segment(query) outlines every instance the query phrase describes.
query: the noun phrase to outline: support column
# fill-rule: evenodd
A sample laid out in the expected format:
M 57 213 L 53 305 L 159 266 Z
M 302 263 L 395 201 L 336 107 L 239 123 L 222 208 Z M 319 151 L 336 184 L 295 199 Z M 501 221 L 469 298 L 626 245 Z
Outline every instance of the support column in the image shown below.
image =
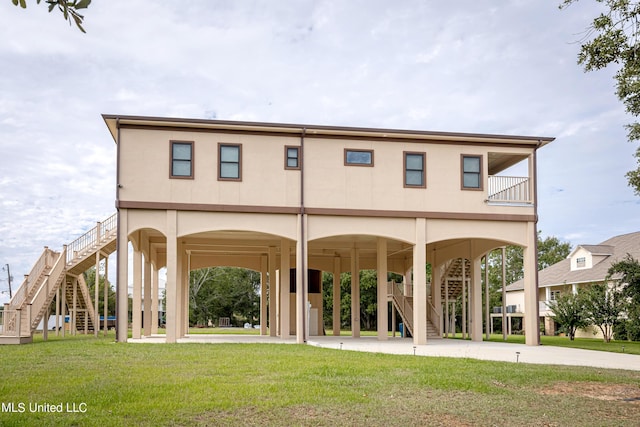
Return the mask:
M 152 288 L 151 293 L 152 297 L 151 312 L 152 315 L 151 320 L 151 335 L 158 334 L 159 316 L 159 270 L 154 262 L 152 264 L 151 272 L 152 278 Z
M 445 277 L 445 337 L 448 338 L 451 327 L 450 323 L 449 302 L 449 287 L 448 289 L 449 279 Z
M 377 242 L 377 334 L 378 340 L 388 340 L 388 306 L 387 283 L 387 240 L 383 238 L 378 237 Z
M 490 302 L 490 291 L 488 273 L 489 268 L 489 264 L 488 259 L 489 253 L 487 253 L 484 258 L 485 260 L 485 268 L 484 272 L 485 272 L 484 278 L 485 290 L 485 332 L 486 340 L 489 341 L 491 332 Z
M 296 263 L 296 340 L 298 344 L 302 344 L 306 342 L 307 338 L 307 325 L 308 321 L 307 316 L 307 280 L 308 276 L 307 263 L 307 240 L 306 242 L 307 219 L 306 215 L 298 214 L 297 223 Z
M 95 275 L 94 288 L 94 336 L 98 337 L 100 326 L 99 300 L 99 273 L 100 253 L 99 249 L 96 253 Z M 100 224 L 98 221 L 97 232 L 98 234 L 100 231 Z M 106 282 L 106 275 L 105 280 Z
M 360 294 L 359 271 L 359 249 L 353 247 L 351 250 L 351 330 L 353 338 L 360 338 Z
M 432 318 L 432 322 L 437 329 L 440 337 L 442 337 L 443 331 L 443 323 L 442 300 L 442 292 L 441 285 L 442 281 L 441 276 L 441 270 L 439 265 L 436 265 L 436 260 L 434 255 L 432 267 L 432 280 L 431 287 L 432 303 L 438 315 L 438 319 L 434 321 Z
M 537 261 L 537 236 L 536 227 L 534 222 L 527 222 L 527 246 L 523 248 L 524 286 L 524 300 L 525 307 L 523 320 L 526 325 L 525 334 L 525 342 L 527 345 L 536 346 L 540 344 L 539 311 L 538 298 Z
M 277 300 L 276 291 L 277 284 L 276 277 L 276 247 L 269 247 L 268 251 L 269 287 L 269 335 L 274 338 L 277 334 L 277 313 L 276 304 Z
M 137 339 L 141 338 L 142 316 L 142 252 L 134 248 L 133 259 L 133 288 L 132 311 L 132 338 Z
M 474 258 L 471 267 L 471 286 L 472 290 L 471 295 L 472 298 L 471 323 L 470 327 L 472 340 L 480 342 L 483 340 L 482 327 L 482 297 L 481 264 L 481 256 Z
M 181 338 L 185 337 L 189 329 L 189 293 L 190 271 L 190 257 L 184 249 L 184 246 L 182 242 L 178 241 L 178 262 L 181 273 L 180 276 L 179 291 L 180 289 L 179 298 L 179 319 L 182 319 L 179 323 L 180 328 L 178 337 Z
M 151 337 L 152 317 L 152 306 L 151 263 L 148 257 L 147 253 L 144 258 L 143 271 L 144 276 L 143 280 L 144 290 L 144 297 L 143 301 L 144 307 L 143 313 L 144 315 L 143 319 L 144 337 Z
M 333 336 L 340 336 L 341 318 L 341 285 L 340 281 L 341 267 L 341 259 L 338 257 L 334 257 L 333 280 L 333 312 L 332 316 L 333 320 Z
M 281 244 L 280 280 L 280 305 L 279 309 L 280 315 L 280 334 L 283 339 L 289 338 L 290 334 L 290 241 L 287 239 L 282 239 Z
M 267 292 L 268 280 L 267 276 L 268 272 L 268 261 L 267 256 L 263 255 L 261 257 L 261 268 L 260 272 L 261 276 L 260 297 L 260 335 L 263 336 L 267 335 Z
M 73 283 L 73 297 L 71 319 L 71 335 L 77 335 L 77 300 L 78 282 L 78 278 L 74 276 Z
M 427 344 L 427 300 L 426 277 L 426 218 L 416 218 L 416 238 L 413 250 L 413 336 L 413 341 L 415 345 L 423 345 Z
M 117 291 L 116 306 L 116 318 L 117 323 L 116 338 L 117 342 L 126 342 L 128 337 L 128 230 L 127 209 L 119 209 L 118 213 L 117 246 L 117 280 L 116 287 Z
M 105 264 L 103 294 L 103 333 L 106 338 L 108 331 L 108 308 L 109 302 L 108 293 L 109 289 L 108 276 L 109 278 L 108 271 L 108 264 L 109 258 L 107 255 L 105 258 Z
M 61 291 L 61 306 L 62 330 L 62 336 L 64 339 L 66 332 L 67 324 L 66 320 L 67 306 L 66 296 L 67 280 L 67 275 L 63 280 L 61 286 L 62 286 Z
M 467 307 L 468 305 L 466 301 L 467 297 L 466 293 L 467 289 L 466 270 L 466 259 L 462 257 L 462 298 L 461 303 L 462 323 L 461 327 L 462 331 L 462 339 L 467 339 Z
M 55 317 L 56 321 L 55 322 L 56 336 L 60 336 L 60 316 L 59 318 L 60 312 L 60 303 L 61 305 L 60 291 L 61 289 L 60 286 L 56 292 L 55 299 L 56 300 L 55 305 Z M 64 324 L 64 319 L 63 321 L 63 326 Z M 64 284 L 64 279 L 63 282 Z
M 166 212 L 167 216 L 166 259 L 166 272 L 167 276 L 166 287 L 166 305 L 165 309 L 166 321 L 166 343 L 176 343 L 178 336 L 178 322 L 177 311 L 178 303 L 177 299 L 178 293 L 177 287 L 179 282 L 178 255 L 177 228 L 177 213 L 174 209 Z
M 506 247 L 502 247 L 501 250 L 502 276 L 501 280 L 502 282 L 502 305 L 501 309 L 502 315 L 502 322 L 503 340 L 505 341 L 507 340 L 508 330 L 506 310 Z

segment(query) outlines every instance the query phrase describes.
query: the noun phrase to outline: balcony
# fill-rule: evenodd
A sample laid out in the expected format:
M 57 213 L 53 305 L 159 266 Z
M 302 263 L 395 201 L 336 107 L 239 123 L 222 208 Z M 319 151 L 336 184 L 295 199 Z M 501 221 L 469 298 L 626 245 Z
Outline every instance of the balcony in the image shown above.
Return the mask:
M 510 205 L 533 206 L 532 192 L 529 177 L 501 176 L 488 176 L 488 194 L 487 203 L 494 205 Z

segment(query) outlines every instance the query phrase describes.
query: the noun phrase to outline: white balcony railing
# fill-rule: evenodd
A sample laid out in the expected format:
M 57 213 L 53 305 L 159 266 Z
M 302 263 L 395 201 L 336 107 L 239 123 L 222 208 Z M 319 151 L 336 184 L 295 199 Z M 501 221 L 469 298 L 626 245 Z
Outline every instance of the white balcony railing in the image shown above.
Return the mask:
M 503 203 L 526 204 L 532 204 L 533 202 L 529 178 L 525 177 L 497 176 L 488 176 L 488 202 Z

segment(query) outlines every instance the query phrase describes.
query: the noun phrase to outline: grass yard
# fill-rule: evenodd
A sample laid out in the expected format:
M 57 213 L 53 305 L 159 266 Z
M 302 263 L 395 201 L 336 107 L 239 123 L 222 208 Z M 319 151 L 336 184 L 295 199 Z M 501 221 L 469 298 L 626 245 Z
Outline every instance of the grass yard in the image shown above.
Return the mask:
M 483 425 L 606 426 L 637 425 L 640 418 L 640 372 L 577 367 L 532 365 L 461 359 L 434 358 L 351 352 L 298 345 L 272 344 L 115 344 L 112 338 L 75 337 L 61 339 L 53 337 L 47 342 L 37 341 L 32 345 L 0 347 L 0 400 L 3 404 L 0 425 L 159 426 L 225 425 L 354 426 Z M 28 405 L 45 404 L 86 410 L 86 412 L 31 412 Z M 23 413 L 8 413 L 9 403 L 26 405 Z

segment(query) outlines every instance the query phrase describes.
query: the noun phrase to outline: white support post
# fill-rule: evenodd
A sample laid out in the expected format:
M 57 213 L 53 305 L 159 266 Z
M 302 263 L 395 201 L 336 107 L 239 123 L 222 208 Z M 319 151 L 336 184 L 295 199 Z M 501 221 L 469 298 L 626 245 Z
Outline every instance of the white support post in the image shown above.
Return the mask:
M 488 259 L 489 253 L 484 255 L 485 263 L 484 277 L 485 291 L 485 335 L 487 342 L 490 339 L 491 327 L 490 306 L 489 305 L 490 300 L 489 297 L 489 291 L 490 291 L 489 287 L 488 272 L 489 266 Z
M 269 278 L 269 335 L 274 338 L 277 334 L 277 317 L 276 319 L 277 311 L 276 304 L 277 300 L 276 291 L 277 284 L 276 277 L 276 247 L 269 247 L 268 252 Z
M 427 344 L 427 300 L 426 277 L 426 218 L 416 218 L 416 228 L 415 226 L 416 238 L 413 250 L 413 341 L 415 345 L 423 345 Z
M 108 282 L 108 262 L 109 258 L 107 255 L 105 258 L 104 286 L 103 293 L 103 333 L 106 338 L 108 329 L 108 287 L 109 289 Z
M 352 338 L 360 338 L 360 295 L 359 266 L 359 249 L 355 248 L 351 248 L 351 332 Z
M 280 321 L 280 335 L 282 339 L 289 338 L 290 334 L 290 269 L 290 241 L 287 239 L 282 239 L 281 244 L 280 275 L 280 303 L 279 307 Z
M 466 259 L 462 257 L 462 299 L 461 303 L 462 317 L 462 338 L 465 339 L 467 338 L 467 314 L 466 310 L 467 306 L 466 298 L 467 300 L 466 289 Z
M 178 269 L 178 245 L 176 232 L 177 226 L 177 214 L 175 210 L 167 211 L 167 229 L 166 270 L 167 277 L 166 286 L 166 343 L 176 343 L 178 336 L 178 327 L 177 308 L 178 304 L 177 299 L 178 294 L 177 287 L 180 280 L 179 277 L 180 273 Z
M 333 322 L 333 336 L 340 336 L 341 316 L 340 317 L 341 299 L 341 286 L 340 282 L 341 264 L 341 259 L 338 257 L 334 257 L 333 280 L 333 316 L 332 314 Z
M 261 257 L 260 284 L 260 291 L 261 289 L 260 298 L 260 336 L 267 336 L 267 312 L 268 314 L 267 305 L 267 294 L 268 280 L 267 276 L 268 272 L 268 260 L 267 256 L 263 255 Z
M 118 222 L 117 259 L 117 284 L 116 319 L 117 324 L 116 339 L 119 342 L 127 342 L 128 336 L 128 305 L 129 301 L 128 296 L 128 230 L 127 209 L 120 209 L 118 213 Z
M 144 288 L 144 292 L 143 303 L 144 305 L 143 316 L 144 314 L 143 321 L 144 337 L 151 337 L 152 315 L 152 308 L 151 273 L 151 264 L 148 258 L 148 251 L 144 258 L 143 271 L 144 275 L 143 280 Z
M 99 272 L 100 254 L 100 250 L 96 251 L 96 256 L 94 288 L 94 335 L 97 339 L 100 327 L 99 298 L 99 279 L 100 277 Z M 97 231 L 98 236 L 100 232 L 100 224 L 98 221 Z M 106 282 L 106 276 L 105 279 Z
M 481 342 L 483 338 L 482 329 L 482 303 L 481 256 L 474 258 L 471 265 L 471 284 L 470 288 L 472 289 L 471 296 L 472 298 L 471 303 L 472 307 L 471 312 L 472 313 L 470 326 L 472 341 Z
M 377 336 L 378 340 L 388 340 L 388 307 L 387 284 L 387 240 L 378 236 L 377 243 Z
M 132 339 L 141 339 L 142 315 L 142 252 L 139 250 L 134 248 L 133 257 L 133 287 L 132 310 Z
M 159 272 L 157 267 L 155 263 L 152 263 L 151 273 L 152 277 L 152 289 L 151 293 L 152 295 L 151 316 L 152 314 L 151 323 L 151 335 L 158 334 L 159 322 Z

